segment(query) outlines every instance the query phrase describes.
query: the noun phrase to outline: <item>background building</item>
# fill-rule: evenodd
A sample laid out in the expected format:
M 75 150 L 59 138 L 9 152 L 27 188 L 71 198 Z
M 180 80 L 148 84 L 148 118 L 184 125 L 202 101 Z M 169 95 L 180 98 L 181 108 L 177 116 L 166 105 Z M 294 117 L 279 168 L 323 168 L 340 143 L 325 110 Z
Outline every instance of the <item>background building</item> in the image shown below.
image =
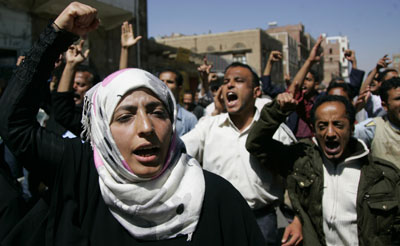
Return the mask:
M 269 27 L 266 31 L 268 34 L 278 39 L 279 40 L 283 39 L 284 35 L 289 36 L 295 41 L 290 46 L 290 41 L 283 43 L 288 44 L 288 48 L 289 55 L 283 57 L 284 64 L 289 64 L 289 68 L 290 75 L 292 79 L 308 57 L 310 51 L 314 45 L 316 41 L 311 35 L 305 32 L 304 25 L 300 23 L 295 25 L 277 26 L 277 22 L 269 22 Z M 322 61 L 312 67 L 317 71 L 322 79 L 324 74 L 323 69 L 324 65 L 323 61 Z M 297 45 L 297 66 L 294 62 L 295 56 L 293 53 L 293 45 Z
M 282 43 L 282 49 L 283 57 L 282 62 L 284 74 L 291 75 L 289 76 L 293 79 L 297 72 L 299 68 L 298 49 L 297 51 L 298 45 L 297 41 L 290 36 L 288 32 L 280 32 L 278 33 L 270 33 L 269 35 L 274 38 L 278 40 Z
M 324 49 L 324 84 L 328 85 L 332 78 L 338 77 L 342 77 L 343 79 L 348 80 L 349 76 L 349 63 L 347 59 L 345 59 L 344 52 L 345 50 L 349 49 L 349 42 L 346 36 L 335 36 L 333 37 L 325 37 L 325 41 L 322 45 Z
M 223 72 L 227 65 L 233 62 L 240 62 L 250 65 L 260 76 L 263 71 L 269 55 L 272 50 L 277 50 L 282 51 L 282 43 L 276 40 L 260 29 L 253 29 L 249 30 L 237 31 L 213 34 L 195 35 L 186 36 L 178 34 L 155 39 L 158 43 L 175 47 L 182 47 L 187 49 L 194 53 L 205 55 L 212 61 L 214 66 L 213 69 L 217 72 Z M 283 81 L 283 71 L 282 66 L 274 66 L 273 79 L 274 81 L 279 82 Z
M 392 64 L 394 69 L 396 69 L 399 73 L 400 71 L 400 54 L 394 54 L 392 58 L 393 63 Z

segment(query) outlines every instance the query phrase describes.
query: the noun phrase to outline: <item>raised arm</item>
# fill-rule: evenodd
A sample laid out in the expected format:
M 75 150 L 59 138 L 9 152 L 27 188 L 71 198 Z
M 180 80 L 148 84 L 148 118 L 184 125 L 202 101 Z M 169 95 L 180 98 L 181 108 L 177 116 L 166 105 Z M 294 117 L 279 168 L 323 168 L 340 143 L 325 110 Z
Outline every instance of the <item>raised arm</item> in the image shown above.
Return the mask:
M 207 58 L 205 56 L 203 59 L 203 64 L 197 68 L 200 75 L 201 81 L 201 95 L 206 95 L 209 91 L 209 83 L 212 81 L 209 81 L 210 69 L 211 71 L 212 65 L 208 64 Z
M 78 45 L 71 45 L 68 49 L 65 55 L 66 64 L 61 77 L 60 80 L 57 90 L 57 92 L 65 92 L 72 91 L 76 70 L 79 64 L 86 60 L 88 56 L 90 51 L 89 49 L 83 52 L 83 45 L 85 41 L 82 39 L 79 43 Z
M 132 24 L 129 24 L 126 20 L 121 26 L 121 51 L 120 58 L 119 69 L 123 69 L 128 67 L 129 48 L 135 45 L 142 37 L 143 36 L 137 36 L 135 39 Z
M 18 157 L 30 168 L 34 165 L 39 165 L 49 176 L 44 178 L 48 181 L 54 178 L 55 164 L 59 163 L 63 152 L 63 148 L 62 139 L 55 135 L 48 133 L 37 124 L 35 117 L 39 108 L 39 104 L 42 99 L 40 94 L 47 88 L 48 89 L 47 81 L 54 66 L 54 63 L 62 52 L 66 50 L 71 43 L 77 39 L 76 35 L 85 35 L 89 31 L 97 27 L 98 23 L 96 16 L 96 10 L 86 5 L 75 2 L 72 3 L 60 14 L 52 25 L 47 27 L 26 57 L 24 61 L 17 69 L 0 101 L 0 134 L 14 154 Z
M 272 170 L 285 176 L 289 173 L 296 157 L 294 152 L 292 152 L 293 146 L 287 146 L 280 142 L 272 138 L 281 123 L 285 121 L 286 117 L 295 109 L 297 102 L 290 93 L 285 92 L 278 95 L 274 101 L 270 104 L 265 105 L 260 114 L 260 118 L 252 127 L 247 138 L 246 145 L 247 150 L 263 164 Z M 291 155 L 285 155 L 281 153 L 291 153 Z
M 317 41 L 311 50 L 309 56 L 303 65 L 297 73 L 287 91 L 293 95 L 295 95 L 296 92 L 300 91 L 303 84 L 305 78 L 310 69 L 314 63 L 319 62 L 322 58 L 322 53 L 320 49 L 323 39 L 322 35 L 321 37 L 320 35 Z
M 344 53 L 345 58 L 352 64 L 352 68 L 349 77 L 350 82 L 349 85 L 352 91 L 352 96 L 355 97 L 359 92 L 365 72 L 357 68 L 357 63 L 356 54 L 354 50 L 346 50 Z
M 369 87 L 374 78 L 381 68 L 386 68 L 391 62 L 390 58 L 388 58 L 388 55 L 384 55 L 383 57 L 379 59 L 376 65 L 372 70 L 365 80 L 362 84 L 360 90 L 360 94 L 368 89 L 366 88 Z
M 266 66 L 263 73 L 263 76 L 270 76 L 271 74 L 272 67 L 273 63 L 278 62 L 282 60 L 282 53 L 279 51 L 273 50 L 275 51 L 271 51 L 271 52 L 268 59 Z

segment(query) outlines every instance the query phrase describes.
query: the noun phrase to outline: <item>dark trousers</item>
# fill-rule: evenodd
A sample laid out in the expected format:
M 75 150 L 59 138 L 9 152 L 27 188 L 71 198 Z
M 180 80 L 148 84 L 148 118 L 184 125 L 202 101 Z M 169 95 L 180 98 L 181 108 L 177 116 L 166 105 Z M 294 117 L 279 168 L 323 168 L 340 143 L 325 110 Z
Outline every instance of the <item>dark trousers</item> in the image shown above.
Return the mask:
M 266 245 L 271 246 L 277 246 L 278 244 L 278 240 L 277 236 L 278 232 L 277 227 L 277 218 L 276 211 L 274 206 L 266 206 L 266 207 L 254 210 L 253 211 L 254 214 L 258 225 L 259 226 L 262 233 L 266 242 Z

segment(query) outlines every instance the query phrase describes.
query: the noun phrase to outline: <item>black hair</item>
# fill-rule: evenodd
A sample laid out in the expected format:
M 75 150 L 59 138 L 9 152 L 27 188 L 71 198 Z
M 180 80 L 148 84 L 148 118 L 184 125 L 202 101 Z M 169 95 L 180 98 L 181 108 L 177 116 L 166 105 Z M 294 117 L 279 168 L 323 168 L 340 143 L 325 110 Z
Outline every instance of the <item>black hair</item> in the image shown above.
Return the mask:
M 396 89 L 396 88 L 400 87 L 400 78 L 398 77 L 394 77 L 388 80 L 383 81 L 379 89 L 379 93 L 382 101 L 387 102 L 388 98 L 388 91 L 392 89 Z
M 76 71 L 77 72 L 88 72 L 92 75 L 89 79 L 92 85 L 93 86 L 99 82 L 100 82 L 100 78 L 98 74 L 96 69 L 93 67 L 87 65 L 83 65 L 81 64 L 77 66 Z
M 340 76 L 335 76 L 334 78 L 333 76 L 330 82 L 330 84 L 335 83 L 343 83 L 344 82 L 344 78 Z
M 318 71 L 314 69 L 310 69 L 309 72 L 313 77 L 315 82 L 319 83 L 320 81 L 320 77 Z
M 191 94 L 194 98 L 194 94 L 193 91 L 189 90 L 185 90 L 184 93 L 185 94 Z
M 175 74 L 176 76 L 176 80 L 177 86 L 182 86 L 183 82 L 183 78 L 180 72 L 176 70 L 171 68 L 166 68 L 168 69 L 163 69 L 165 70 L 160 71 L 158 75 L 160 75 L 165 72 L 170 72 Z
M 330 82 L 330 83 L 326 91 L 328 94 L 330 90 L 336 88 L 342 88 L 348 95 L 350 99 L 353 98 L 351 89 L 350 88 L 347 83 Z
M 249 65 L 238 62 L 234 62 L 227 66 L 224 72 L 224 75 L 228 69 L 232 67 L 240 67 L 248 69 L 251 72 L 253 79 L 252 78 L 253 87 L 257 87 L 260 86 L 260 79 L 259 77 L 253 70 Z
M 314 127 L 316 119 L 315 114 L 318 107 L 327 102 L 341 102 L 345 107 L 346 111 L 346 115 L 350 123 L 350 125 L 354 125 L 355 119 L 355 109 L 351 102 L 349 100 L 342 96 L 332 95 L 325 95 L 318 98 L 311 111 L 311 121 Z
M 387 74 L 391 72 L 395 72 L 398 73 L 398 71 L 397 70 L 392 68 L 387 68 L 389 69 L 386 69 L 382 72 L 380 72 L 377 79 L 379 82 L 383 82 Z

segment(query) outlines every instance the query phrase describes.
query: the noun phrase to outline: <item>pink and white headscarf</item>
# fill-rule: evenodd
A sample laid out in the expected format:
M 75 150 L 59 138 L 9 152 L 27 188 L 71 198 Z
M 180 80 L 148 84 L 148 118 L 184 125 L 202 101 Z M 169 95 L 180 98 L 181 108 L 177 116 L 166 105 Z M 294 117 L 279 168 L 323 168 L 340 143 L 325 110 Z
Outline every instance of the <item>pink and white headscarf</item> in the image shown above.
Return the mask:
M 163 82 L 153 75 L 143 70 L 131 68 L 118 71 L 110 75 L 86 93 L 82 121 L 84 128 L 82 138 L 90 140 L 93 150 L 94 160 L 99 176 L 99 183 L 102 195 L 112 214 L 119 222 L 125 228 L 136 238 L 144 240 L 159 240 L 173 238 L 179 235 L 188 235 L 189 241 L 197 226 L 204 197 L 205 185 L 203 172 L 197 161 L 184 153 L 184 144 L 176 134 L 175 125 L 176 111 L 176 105 L 173 94 Z M 162 173 L 156 177 L 148 178 L 139 177 L 133 173 L 119 151 L 111 133 L 110 126 L 114 110 L 124 95 L 138 88 L 149 88 L 163 102 L 169 114 L 173 127 L 173 134 Z

